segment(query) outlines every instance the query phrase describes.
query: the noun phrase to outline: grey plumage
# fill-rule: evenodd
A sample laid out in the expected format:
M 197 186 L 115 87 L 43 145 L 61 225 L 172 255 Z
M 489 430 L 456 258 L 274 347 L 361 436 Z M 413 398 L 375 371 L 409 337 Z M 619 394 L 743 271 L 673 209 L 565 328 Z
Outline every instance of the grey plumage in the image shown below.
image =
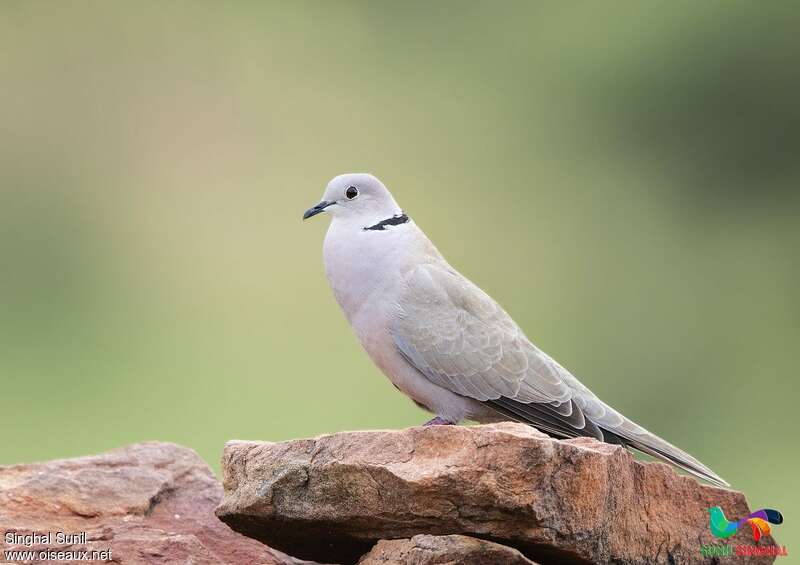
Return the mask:
M 541 430 L 561 438 L 585 436 L 633 447 L 660 458 L 665 458 L 700 477 L 720 485 L 727 484 L 707 467 L 692 457 L 629 420 L 600 400 L 564 368 L 530 342 L 510 316 L 488 295 L 452 268 L 434 264 L 422 264 L 407 277 L 406 286 L 398 301 L 398 310 L 390 327 L 390 332 L 403 355 L 430 380 L 451 391 L 485 403 L 514 420 L 529 423 Z
M 465 418 L 483 422 L 510 419 L 527 423 L 555 437 L 566 438 L 585 436 L 634 448 L 674 464 L 719 486 L 728 484 L 701 462 L 621 415 L 599 399 L 562 366 L 531 343 L 520 328 L 494 300 L 450 266 L 415 223 L 404 214 L 383 184 L 371 175 L 353 174 L 336 177 L 328 186 L 321 203 L 307 211 L 304 218 L 324 212 L 334 216 L 324 243 L 325 266 L 334 294 L 367 353 L 399 389 L 443 420 L 455 423 Z

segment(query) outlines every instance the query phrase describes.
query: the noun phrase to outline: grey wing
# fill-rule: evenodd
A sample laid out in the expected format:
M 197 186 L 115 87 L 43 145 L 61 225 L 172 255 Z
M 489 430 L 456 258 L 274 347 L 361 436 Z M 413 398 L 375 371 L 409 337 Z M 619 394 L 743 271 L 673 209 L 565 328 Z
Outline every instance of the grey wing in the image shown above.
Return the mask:
M 606 442 L 628 445 L 678 465 L 710 481 L 726 484 L 698 461 L 629 420 L 601 401 L 564 368 L 530 342 L 509 315 L 486 293 L 445 264 L 423 264 L 409 274 L 397 305 L 398 309 L 389 329 L 399 350 L 429 380 L 455 393 L 483 402 L 510 419 L 528 423 L 556 437 L 590 436 Z

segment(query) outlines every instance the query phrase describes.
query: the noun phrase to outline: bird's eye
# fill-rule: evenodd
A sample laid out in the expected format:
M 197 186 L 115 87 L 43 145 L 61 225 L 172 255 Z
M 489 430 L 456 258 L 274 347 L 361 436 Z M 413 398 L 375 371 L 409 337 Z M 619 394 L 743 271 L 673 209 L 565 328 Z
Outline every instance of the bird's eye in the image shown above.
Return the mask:
M 345 192 L 345 196 L 350 200 L 354 199 L 359 193 L 358 189 L 353 186 L 351 186 L 347 188 Z

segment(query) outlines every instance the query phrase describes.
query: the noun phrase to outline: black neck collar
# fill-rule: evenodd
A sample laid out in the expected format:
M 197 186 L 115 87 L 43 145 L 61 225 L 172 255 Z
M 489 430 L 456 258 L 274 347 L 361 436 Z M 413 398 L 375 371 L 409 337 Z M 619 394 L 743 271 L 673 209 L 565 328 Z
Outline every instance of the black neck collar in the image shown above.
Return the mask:
M 403 224 L 409 222 L 410 218 L 403 212 L 398 215 L 392 216 L 392 217 L 381 221 L 373 225 L 368 227 L 364 227 L 363 230 L 372 230 L 381 231 L 385 230 L 387 226 L 391 226 Z

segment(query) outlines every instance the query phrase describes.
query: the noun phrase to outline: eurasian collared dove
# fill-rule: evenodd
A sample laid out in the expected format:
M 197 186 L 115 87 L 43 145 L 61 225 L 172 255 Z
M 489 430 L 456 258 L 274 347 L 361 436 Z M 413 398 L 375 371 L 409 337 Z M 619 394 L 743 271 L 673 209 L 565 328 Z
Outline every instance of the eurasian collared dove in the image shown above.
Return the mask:
M 564 368 L 530 342 L 521 329 L 493 299 L 449 265 L 417 225 L 403 212 L 385 186 L 370 174 L 346 174 L 335 177 L 326 188 L 322 201 L 304 213 L 303 220 L 325 211 L 333 216 L 323 246 L 325 270 L 336 299 L 367 353 L 400 391 L 437 416 L 427 424 L 454 424 L 466 419 L 484 423 L 508 419 L 526 423 L 557 438 L 589 437 L 634 448 L 675 465 L 714 484 L 729 485 L 701 462 L 624 417 L 597 397 Z

